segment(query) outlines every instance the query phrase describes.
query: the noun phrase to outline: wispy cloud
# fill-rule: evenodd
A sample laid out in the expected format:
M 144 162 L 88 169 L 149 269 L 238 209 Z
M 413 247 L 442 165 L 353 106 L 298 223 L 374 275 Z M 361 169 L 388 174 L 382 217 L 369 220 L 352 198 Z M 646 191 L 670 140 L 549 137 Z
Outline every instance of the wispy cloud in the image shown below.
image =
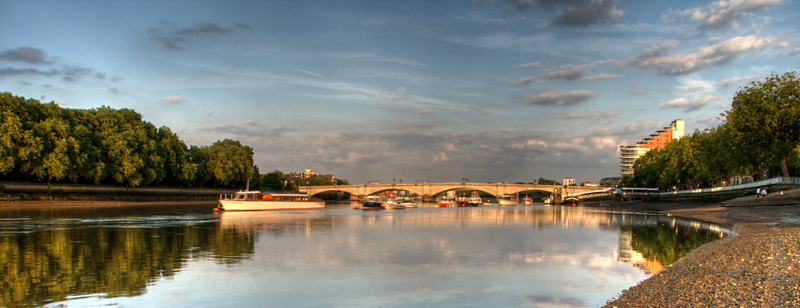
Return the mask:
M 662 16 L 662 20 L 667 22 L 675 20 L 677 18 L 688 18 L 692 21 L 701 22 L 697 29 L 702 31 L 709 30 L 721 30 L 723 31 L 739 29 L 739 21 L 757 12 L 764 11 L 783 4 L 786 1 L 780 0 L 720 0 L 712 3 L 705 7 L 699 7 L 683 10 L 674 10 Z
M 532 82 L 535 78 L 534 76 L 530 76 L 530 77 L 523 78 L 514 82 L 510 83 L 513 85 L 527 85 L 532 83 Z
M 175 104 L 182 103 L 188 101 L 184 98 L 179 96 L 169 96 L 162 98 L 162 102 L 165 102 L 171 104 Z
M 775 40 L 774 38 L 761 38 L 754 35 L 749 36 L 739 36 L 731 38 L 719 44 L 703 47 L 694 53 L 682 54 L 669 54 L 668 51 L 679 47 L 681 45 L 676 41 L 665 41 L 659 46 L 648 49 L 635 57 L 623 62 L 622 64 L 633 65 L 642 68 L 655 68 L 660 75 L 682 75 L 698 71 L 705 68 L 724 65 L 737 58 L 743 53 L 757 51 L 765 48 L 771 45 Z
M 0 55 L 0 60 L 18 62 L 22 62 L 30 64 L 49 64 L 53 62 L 53 60 L 49 58 L 43 50 L 31 47 L 17 47 L 19 48 L 4 50 Z
M 722 99 L 722 97 L 714 95 L 707 95 L 703 97 L 696 97 L 691 99 L 683 98 L 679 98 L 671 100 L 665 103 L 659 105 L 659 109 L 681 109 L 686 112 L 689 112 L 698 110 L 712 102 L 717 101 Z
M 611 24 L 615 23 L 625 15 L 625 12 L 616 7 L 617 0 L 572 0 L 568 1 L 558 0 L 541 0 L 537 1 L 527 0 L 510 0 L 511 6 L 508 11 L 518 14 L 522 13 L 533 6 L 546 11 L 557 11 L 555 15 L 549 22 L 545 23 L 546 26 L 569 27 L 584 27 L 592 25 L 605 24 Z M 497 0 L 483 0 L 483 2 L 497 2 Z
M 560 119 L 589 119 L 591 118 L 606 119 L 615 117 L 620 114 L 620 112 L 606 111 L 600 111 L 596 112 L 585 112 L 577 113 L 559 114 L 553 115 L 553 118 Z
M 186 41 L 188 37 L 213 36 L 216 35 L 228 35 L 234 32 L 234 30 L 246 30 L 251 28 L 249 26 L 242 24 L 238 24 L 232 29 L 221 27 L 214 23 L 207 22 L 198 24 L 193 27 L 186 27 L 174 30 L 164 28 L 171 28 L 172 23 L 168 22 L 162 22 L 161 25 L 163 28 L 153 28 L 149 29 L 150 38 L 154 40 L 162 43 L 165 48 L 173 50 L 181 50 L 185 48 L 183 45 Z
M 595 93 L 592 91 L 581 90 L 571 91 L 560 91 L 555 90 L 537 94 L 525 95 L 531 105 L 541 105 L 546 106 L 550 105 L 563 106 L 567 106 L 578 105 L 594 97 Z

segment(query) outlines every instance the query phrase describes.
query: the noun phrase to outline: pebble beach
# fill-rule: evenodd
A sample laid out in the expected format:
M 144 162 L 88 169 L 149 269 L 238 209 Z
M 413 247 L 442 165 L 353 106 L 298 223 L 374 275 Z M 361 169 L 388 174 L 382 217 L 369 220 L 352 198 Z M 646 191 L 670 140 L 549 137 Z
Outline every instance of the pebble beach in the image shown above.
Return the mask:
M 800 307 L 800 188 L 777 195 L 773 194 L 762 199 L 751 196 L 714 204 L 627 204 L 626 209 L 650 211 L 731 225 L 735 235 L 703 245 L 661 272 L 622 292 L 602 307 Z

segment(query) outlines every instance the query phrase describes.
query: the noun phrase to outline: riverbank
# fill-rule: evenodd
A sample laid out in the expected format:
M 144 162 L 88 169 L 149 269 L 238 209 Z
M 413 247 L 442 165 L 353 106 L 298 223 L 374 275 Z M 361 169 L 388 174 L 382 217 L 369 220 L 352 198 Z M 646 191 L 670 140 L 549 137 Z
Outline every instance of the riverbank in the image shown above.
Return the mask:
M 624 291 L 616 298 L 608 302 L 605 307 L 800 307 L 800 188 L 762 199 L 753 196 L 745 197 L 714 204 L 676 204 L 664 203 L 652 204 L 632 203 L 622 206 L 627 210 L 656 212 L 731 225 L 736 236 L 728 237 L 703 245 L 669 267 L 639 284 Z

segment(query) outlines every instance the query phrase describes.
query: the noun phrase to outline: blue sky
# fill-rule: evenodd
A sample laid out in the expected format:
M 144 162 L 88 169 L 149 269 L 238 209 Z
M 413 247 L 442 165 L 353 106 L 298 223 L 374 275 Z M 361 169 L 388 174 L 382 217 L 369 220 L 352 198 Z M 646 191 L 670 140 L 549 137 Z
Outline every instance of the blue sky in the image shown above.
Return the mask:
M 132 108 L 154 125 L 171 127 L 189 145 L 207 145 L 227 137 L 255 148 L 255 161 L 261 171 L 297 172 L 307 168 L 360 184 L 371 180 L 412 182 L 416 180 L 490 182 L 527 182 L 543 177 L 560 181 L 565 177 L 592 182 L 619 174 L 619 146 L 636 142 L 675 119 L 685 119 L 687 131 L 714 126 L 738 89 L 753 80 L 762 80 L 770 74 L 797 70 L 800 63 L 800 13 L 799 1 L 777 0 L 686 1 L 585 0 L 434 1 L 0 1 L 0 90 L 73 108 Z

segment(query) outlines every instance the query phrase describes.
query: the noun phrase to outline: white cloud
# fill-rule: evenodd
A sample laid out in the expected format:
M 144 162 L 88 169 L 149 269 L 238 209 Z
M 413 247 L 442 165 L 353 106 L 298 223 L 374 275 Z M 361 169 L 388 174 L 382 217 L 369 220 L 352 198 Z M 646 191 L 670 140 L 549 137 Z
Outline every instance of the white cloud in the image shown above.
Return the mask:
M 512 83 L 512 85 L 527 85 L 532 83 L 532 82 L 535 78 L 534 76 L 530 76 L 530 77 L 523 78 L 519 80 Z
M 171 104 L 175 104 L 182 103 L 187 101 L 186 99 L 179 96 L 169 96 L 162 98 L 162 102 L 170 103 Z

